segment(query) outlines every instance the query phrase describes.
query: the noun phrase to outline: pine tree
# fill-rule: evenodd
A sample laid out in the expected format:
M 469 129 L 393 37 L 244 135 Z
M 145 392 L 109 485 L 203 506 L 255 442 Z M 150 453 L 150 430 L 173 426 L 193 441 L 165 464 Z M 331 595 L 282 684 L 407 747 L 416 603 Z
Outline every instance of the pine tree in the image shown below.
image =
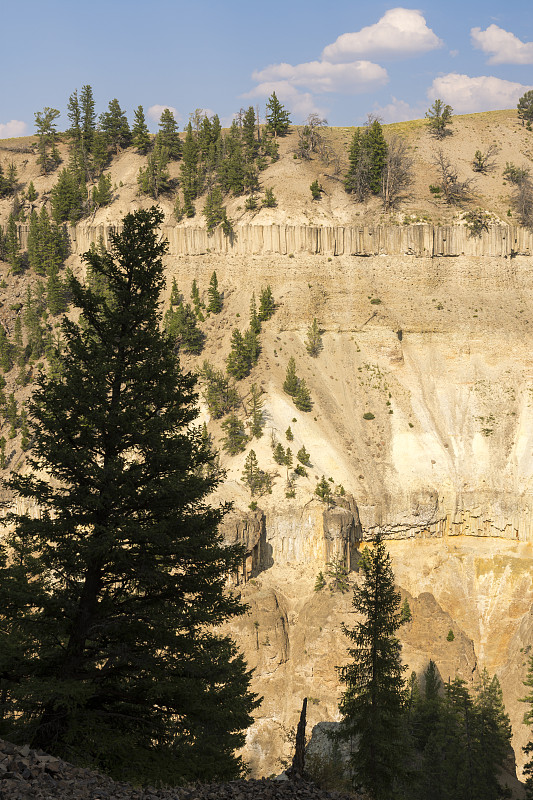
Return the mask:
M 198 326 L 197 317 L 190 304 L 179 302 L 168 309 L 164 317 L 164 328 L 175 344 L 184 352 L 196 355 L 200 354 L 203 348 L 205 337 L 203 333 Z
M 369 189 L 374 194 L 379 194 L 382 189 L 382 177 L 386 162 L 387 156 L 387 145 L 384 138 L 382 128 L 378 120 L 374 120 L 368 128 L 366 133 L 365 142 L 369 155 Z
M 261 325 L 258 314 L 255 294 L 253 291 L 250 303 L 250 321 L 249 326 L 252 331 L 257 335 L 261 332 Z
M 274 448 L 273 453 L 273 457 L 275 462 L 280 465 L 285 465 L 285 451 L 282 444 L 278 442 Z
M 34 203 L 38 196 L 34 186 L 33 181 L 30 181 L 26 194 L 27 199 L 30 203 Z
M 283 136 L 287 134 L 289 130 L 291 122 L 289 113 L 280 102 L 277 97 L 274 91 L 269 98 L 266 105 L 266 110 L 267 130 L 275 136 L 273 137 Z
M 6 334 L 4 326 L 0 323 L 0 367 L 5 374 L 11 370 L 13 363 L 12 347 Z
M 150 149 L 151 143 L 151 139 L 145 118 L 143 106 L 140 104 L 134 112 L 134 122 L 131 131 L 131 140 L 132 144 L 141 155 L 146 155 Z
M 131 134 L 126 114 L 121 108 L 118 100 L 116 98 L 108 102 L 108 111 L 100 114 L 100 125 L 101 131 L 105 134 L 110 146 L 114 149 L 117 154 L 131 143 Z
M 295 394 L 292 398 L 297 409 L 304 412 L 311 412 L 313 404 L 309 390 L 304 379 L 299 379 L 298 386 Z
M 305 446 L 303 445 L 297 453 L 297 459 L 302 465 L 307 466 L 311 466 L 310 458 L 310 454 L 306 450 Z
M 323 503 L 329 504 L 331 500 L 331 490 L 330 483 L 326 480 L 324 474 L 321 479 L 317 484 L 315 488 L 315 493 Z
M 265 321 L 271 318 L 276 310 L 276 306 L 270 285 L 267 285 L 267 287 L 261 290 L 260 294 L 258 316 L 260 321 Z
M 96 129 L 96 123 L 95 104 L 91 85 L 85 85 L 81 88 L 79 101 L 81 118 L 80 121 L 85 151 L 94 155 L 94 140 Z
M 440 99 L 436 99 L 433 104 L 428 110 L 425 115 L 428 121 L 427 125 L 430 132 L 437 138 L 443 138 L 448 132 L 447 127 L 452 124 L 452 116 L 453 110 L 451 106 L 446 104 Z
M 35 112 L 35 121 L 38 139 L 38 152 L 39 154 L 37 162 L 41 167 L 42 174 L 46 174 L 53 169 L 60 163 L 60 157 L 57 148 L 57 130 L 55 121 L 60 115 L 60 111 L 56 109 L 45 107 L 42 112 Z
M 140 168 L 137 181 L 139 186 L 140 191 L 156 199 L 162 194 L 171 191 L 171 182 L 168 167 L 169 158 L 167 149 L 159 135 L 156 138 L 153 150 L 148 156 L 147 162 L 146 166 Z
M 265 485 L 265 473 L 259 467 L 257 456 L 254 450 L 251 449 L 245 461 L 242 476 L 242 481 L 249 489 L 252 496 L 263 489 Z
M 214 270 L 210 280 L 208 291 L 207 290 L 208 298 L 207 312 L 217 314 L 221 312 L 222 308 L 222 296 L 218 289 L 218 282 L 216 272 Z
M 14 511 L 9 517 L 10 532 L 1 553 L 0 590 L 2 604 L 0 734 L 15 742 L 30 741 L 32 746 L 139 783 L 228 780 L 243 769 L 235 750 L 242 745 L 256 700 L 249 690 L 250 676 L 230 637 L 216 632 L 216 626 L 244 611 L 237 598 L 225 590 L 227 576 L 243 558 L 240 548 L 224 546 L 217 529 L 225 510 L 206 504 L 219 479 L 199 477 L 199 469 L 212 458 L 201 445 L 201 429 L 193 426 L 197 411 L 193 377 L 181 372 L 168 337 L 160 331 L 159 298 L 164 282 L 162 257 L 167 249 L 156 233 L 164 215 L 155 208 L 126 215 L 106 254 L 91 250 L 84 259 L 107 286 L 109 300 L 71 278 L 69 287 L 83 322 L 63 321 L 62 375 L 55 379 L 41 373 L 30 407 L 33 446 L 31 468 L 47 471 L 53 482 L 44 482 L 37 473 L 10 476 L 10 491 L 41 508 L 38 519 Z
M 107 205 L 112 201 L 112 182 L 110 174 L 106 175 L 102 173 L 99 177 L 97 186 L 93 186 L 92 197 L 93 206 L 100 207 Z
M 400 595 L 395 589 L 390 558 L 386 550 L 382 536 L 379 532 L 374 536 L 372 552 L 365 548 L 360 564 L 364 582 L 354 588 L 352 604 L 355 612 L 363 615 L 363 620 L 352 627 L 342 626 L 351 643 L 348 652 L 352 662 L 338 668 L 340 680 L 346 687 L 340 702 L 339 709 L 342 716 L 340 732 L 342 738 L 358 742 L 357 749 L 351 759 L 355 787 L 363 787 L 371 800 L 388 800 L 393 796 L 399 778 L 405 770 L 406 760 L 404 730 L 404 714 L 405 692 L 400 642 L 395 635 L 401 624 L 399 611 Z
M 193 131 L 191 122 L 189 122 L 183 147 L 182 154 L 182 162 L 180 171 L 181 177 L 181 184 L 183 192 L 185 213 L 187 217 L 193 217 L 195 212 L 192 202 L 196 197 L 199 189 L 198 182 L 198 146 Z
M 229 455 L 235 455 L 244 450 L 248 439 L 243 422 L 232 412 L 221 425 L 224 435 L 222 439 L 223 448 Z
M 21 274 L 23 270 L 23 260 L 20 243 L 18 229 L 13 213 L 9 214 L 5 238 L 4 246 L 7 260 L 11 267 L 11 272 L 15 275 Z
M 316 318 L 314 318 L 312 325 L 307 329 L 306 342 L 305 344 L 307 352 L 313 357 L 317 357 L 322 347 L 322 341 L 321 332 Z
M 293 441 L 294 437 L 291 427 L 289 426 L 286 431 L 285 434 L 287 440 L 289 441 Z
M 85 211 L 85 186 L 80 179 L 80 175 L 76 170 L 64 168 L 59 174 L 57 182 L 51 190 L 51 201 L 53 218 L 57 224 L 64 222 L 69 222 L 74 225 L 83 215 Z
M 166 148 L 170 160 L 179 160 L 182 153 L 182 146 L 177 124 L 173 114 L 167 107 L 161 114 L 159 125 L 159 131 L 157 135 L 161 142 L 162 146 Z
M 232 124 L 228 133 L 224 138 L 224 157 L 219 166 L 218 173 L 221 187 L 224 192 L 231 192 L 235 197 L 243 193 L 245 184 L 245 168 L 241 132 L 235 119 Z
M 248 349 L 244 337 L 238 329 L 234 329 L 231 338 L 231 350 L 226 360 L 226 369 L 229 374 L 237 380 L 245 378 L 251 371 L 251 361 Z
M 263 207 L 267 208 L 271 208 L 276 207 L 277 203 L 274 193 L 272 188 L 265 188 L 265 194 L 264 198 L 262 202 Z
M 296 363 L 294 357 L 291 356 L 287 366 L 285 380 L 283 384 L 283 391 L 293 397 L 296 396 L 299 385 L 299 380 L 296 373 Z
M 215 370 L 208 361 L 204 361 L 199 373 L 200 377 L 204 383 L 204 399 L 207 404 L 210 415 L 216 420 L 236 409 L 240 403 L 240 398 L 234 386 L 230 384 L 229 380 L 221 370 Z

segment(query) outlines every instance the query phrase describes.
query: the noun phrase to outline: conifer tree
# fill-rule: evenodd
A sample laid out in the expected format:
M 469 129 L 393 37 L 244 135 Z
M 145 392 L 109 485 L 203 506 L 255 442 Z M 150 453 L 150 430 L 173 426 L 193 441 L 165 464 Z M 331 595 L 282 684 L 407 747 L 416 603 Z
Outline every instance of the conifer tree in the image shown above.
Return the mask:
M 10 371 L 13 364 L 12 347 L 7 336 L 4 326 L 0 323 L 0 367 L 5 374 Z
M 277 203 L 274 193 L 272 188 L 265 188 L 265 195 L 262 202 L 263 207 L 267 208 L 271 208 L 276 207 Z
M 224 192 L 231 192 L 234 196 L 238 196 L 244 191 L 245 179 L 245 168 L 241 132 L 235 119 L 232 124 L 228 133 L 224 138 L 224 158 L 220 163 L 218 172 L 221 187 Z
M 252 496 L 264 489 L 266 476 L 263 470 L 259 469 L 259 463 L 255 451 L 251 449 L 245 461 L 242 476 L 242 481 L 249 489 Z
M 222 445 L 224 450 L 231 455 L 235 455 L 244 450 L 248 440 L 243 423 L 233 411 L 221 425 L 224 435 L 222 439 Z
M 110 174 L 106 175 L 102 174 L 99 176 L 98 185 L 93 187 L 92 196 L 92 201 L 94 206 L 101 207 L 109 204 L 112 200 L 112 182 Z
M 306 342 L 305 344 L 307 352 L 313 357 L 317 357 L 322 347 L 322 339 L 320 329 L 316 318 L 314 317 L 312 325 L 307 329 Z
M 331 490 L 330 483 L 326 480 L 324 474 L 321 479 L 317 484 L 315 488 L 315 493 L 323 503 L 329 504 L 331 499 Z
M 182 154 L 182 162 L 180 171 L 181 177 L 181 184 L 183 192 L 185 213 L 187 217 L 193 217 L 195 212 L 192 201 L 196 198 L 199 189 L 198 182 L 198 146 L 193 131 L 191 122 L 189 122 L 183 147 Z
M 179 160 L 182 153 L 182 146 L 177 124 L 173 114 L 167 107 L 161 114 L 159 125 L 159 131 L 157 135 L 161 142 L 162 146 L 166 148 L 169 160 Z
M 185 352 L 196 355 L 200 354 L 203 348 L 205 337 L 203 333 L 198 326 L 197 317 L 190 304 L 186 304 L 181 300 L 177 302 L 173 302 L 171 296 L 171 304 L 164 317 L 164 328 L 177 346 Z
M 9 214 L 4 244 L 6 259 L 11 267 L 11 272 L 15 275 L 19 275 L 23 270 L 23 260 L 20 243 L 18 229 L 13 213 Z
M 14 511 L 9 518 L 10 532 L 0 554 L 0 593 L 1 597 L 0 668 L 2 679 L 0 735 L 101 770 L 140 783 L 227 780 L 243 771 L 237 754 L 257 700 L 249 691 L 250 675 L 232 640 L 215 628 L 244 610 L 236 597 L 225 589 L 227 576 L 242 561 L 241 549 L 223 544 L 217 528 L 225 511 L 206 502 L 219 479 L 200 477 L 200 470 L 213 456 L 202 447 L 193 377 L 181 372 L 169 338 L 160 330 L 159 298 L 164 282 L 162 257 L 167 249 L 156 232 L 163 215 L 156 208 L 127 215 L 105 254 L 92 249 L 84 258 L 107 287 L 107 296 L 84 287 L 72 276 L 69 286 L 83 323 L 63 320 L 64 349 L 59 378 L 41 374 L 30 406 L 33 473 L 11 476 L 8 487 L 27 502 L 35 502 L 41 510 L 38 519 Z M 44 483 L 36 469 L 43 470 L 53 479 Z
M 261 290 L 260 295 L 258 315 L 260 321 L 265 321 L 271 318 L 275 312 L 276 306 L 270 285 L 267 285 L 267 287 Z
M 256 301 L 255 294 L 253 291 L 250 303 L 250 321 L 249 326 L 252 331 L 257 335 L 261 332 L 261 325 L 258 314 Z
M 285 380 L 283 384 L 283 391 L 293 397 L 295 397 L 297 393 L 299 385 L 299 380 L 296 373 L 296 363 L 294 357 L 291 356 L 287 366 Z
M 240 402 L 239 396 L 235 388 L 221 370 L 217 370 L 206 360 L 203 364 L 199 373 L 200 377 L 204 383 L 204 391 L 203 395 L 208 407 L 209 413 L 214 419 L 218 419 L 236 409 Z
M 39 154 L 37 162 L 41 167 L 42 174 L 46 174 L 55 168 L 60 163 L 60 157 L 57 148 L 57 130 L 55 121 L 60 115 L 60 111 L 56 109 L 45 107 L 42 112 L 35 112 L 35 118 L 36 130 L 38 138 L 38 152 Z
M 141 155 L 146 155 L 151 147 L 151 140 L 148 128 L 146 123 L 143 106 L 140 104 L 134 112 L 134 122 L 131 131 L 132 144 Z
M 116 98 L 108 102 L 108 111 L 100 114 L 100 125 L 101 131 L 105 134 L 110 146 L 114 149 L 117 155 L 123 148 L 128 147 L 131 142 L 131 134 L 126 114 L 121 108 L 118 100 Z
M 169 160 L 168 151 L 162 140 L 157 136 L 152 152 L 148 156 L 147 163 L 145 167 L 140 168 L 138 176 L 138 183 L 140 191 L 156 199 L 162 194 L 171 191 L 171 186 L 170 175 L 168 169 L 168 162 Z
M 342 738 L 359 742 L 351 759 L 355 787 L 363 787 L 371 800 L 389 800 L 394 794 L 398 781 L 405 769 L 406 759 L 403 716 L 405 699 L 401 646 L 396 634 L 401 624 L 399 609 L 401 596 L 395 589 L 390 558 L 379 531 L 374 537 L 372 550 L 365 548 L 360 564 L 364 582 L 354 588 L 352 605 L 356 613 L 363 615 L 363 619 L 352 627 L 342 626 L 351 643 L 348 652 L 351 662 L 338 668 L 340 680 L 346 687 L 340 702 L 339 709 L 342 716 L 340 734 Z
M 369 155 L 369 189 L 374 194 L 380 194 L 382 187 L 382 178 L 387 156 L 387 145 L 384 138 L 382 128 L 378 120 L 374 120 L 368 128 L 365 142 Z
M 280 102 L 277 97 L 274 91 L 269 98 L 266 105 L 266 113 L 267 129 L 274 137 L 283 136 L 287 134 L 289 130 L 291 122 L 289 113 Z
M 247 342 L 239 330 L 235 328 L 232 333 L 231 340 L 231 350 L 226 360 L 226 369 L 229 374 L 237 380 L 243 379 L 250 373 L 252 364 Z
M 51 190 L 51 201 L 53 218 L 57 224 L 64 222 L 68 222 L 74 224 L 82 217 L 85 210 L 85 186 L 81 179 L 79 171 L 64 167 L 59 174 L 57 182 Z
M 305 448 L 305 445 L 302 445 L 296 454 L 296 457 L 300 463 L 307 467 L 311 466 L 311 457 Z
M 37 198 L 38 195 L 36 191 L 34 186 L 33 181 L 30 181 L 26 194 L 27 199 L 30 203 L 34 203 Z
M 222 308 L 222 296 L 218 289 L 218 282 L 216 272 L 213 271 L 207 292 L 208 296 L 207 312 L 217 314 L 221 312 Z
M 79 99 L 80 111 L 80 121 L 84 146 L 85 150 L 89 153 L 94 153 L 94 140 L 96 129 L 96 123 L 95 104 L 91 85 L 84 85 L 81 90 Z

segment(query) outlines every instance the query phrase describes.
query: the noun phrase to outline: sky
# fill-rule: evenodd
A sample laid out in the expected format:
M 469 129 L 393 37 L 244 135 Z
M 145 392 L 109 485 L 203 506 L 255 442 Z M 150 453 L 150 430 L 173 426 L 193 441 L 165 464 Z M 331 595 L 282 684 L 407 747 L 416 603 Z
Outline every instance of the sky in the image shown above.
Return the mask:
M 258 105 L 263 118 L 266 101 L 274 90 L 296 125 L 314 112 L 334 126 L 361 125 L 371 113 L 386 123 L 422 117 L 435 99 L 440 98 L 458 114 L 515 107 L 520 96 L 533 87 L 533 0 L 429 0 L 422 6 L 355 0 L 156 0 L 91 0 L 91 4 L 72 0 L 25 0 L 24 4 L 5 3 L 1 14 L 2 44 L 0 51 L 0 138 L 34 133 L 34 114 L 47 106 L 60 110 L 59 130 L 68 128 L 66 109 L 70 93 L 86 84 L 92 85 L 97 114 L 106 110 L 110 100 L 116 97 L 132 122 L 134 109 L 142 104 L 151 130 L 155 133 L 162 109 L 170 107 L 182 129 L 195 109 L 217 114 L 226 126 L 240 109 Z

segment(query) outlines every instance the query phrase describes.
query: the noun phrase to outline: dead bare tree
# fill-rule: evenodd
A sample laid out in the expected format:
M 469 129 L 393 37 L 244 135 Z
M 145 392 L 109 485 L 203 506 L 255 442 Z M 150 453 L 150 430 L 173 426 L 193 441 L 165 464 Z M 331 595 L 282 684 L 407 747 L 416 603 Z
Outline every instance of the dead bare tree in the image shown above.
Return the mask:
M 409 154 L 409 149 L 405 141 L 396 135 L 387 140 L 387 151 L 386 160 L 382 175 L 382 197 L 385 210 L 392 210 L 405 197 L 408 189 L 414 183 L 412 174 L 413 160 Z
M 323 138 L 320 129 L 327 125 L 327 120 L 318 116 L 315 112 L 308 115 L 303 125 L 298 131 L 299 138 L 296 152 L 299 157 L 306 160 L 310 159 L 312 153 L 317 152 L 323 142 Z
M 433 157 L 433 162 L 438 169 L 440 179 L 438 184 L 441 193 L 445 202 L 451 205 L 459 205 L 463 202 L 469 200 L 474 180 L 470 178 L 463 180 L 459 180 L 457 168 L 444 153 L 440 148 Z

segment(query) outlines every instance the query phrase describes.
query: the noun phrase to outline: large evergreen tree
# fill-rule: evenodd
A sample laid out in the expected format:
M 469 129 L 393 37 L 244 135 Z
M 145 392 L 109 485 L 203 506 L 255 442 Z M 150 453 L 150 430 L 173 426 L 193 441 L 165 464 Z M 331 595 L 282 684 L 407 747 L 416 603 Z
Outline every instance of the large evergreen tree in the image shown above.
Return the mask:
M 267 130 L 272 133 L 275 137 L 279 136 L 283 136 L 287 134 L 289 130 L 291 121 L 289 113 L 280 102 L 277 97 L 274 91 L 269 98 L 266 105 L 266 110 Z
M 374 537 L 372 550 L 365 548 L 360 564 L 364 581 L 354 589 L 352 605 L 356 613 L 363 615 L 363 619 L 352 627 L 342 626 L 352 645 L 348 650 L 352 662 L 339 668 L 340 681 L 346 685 L 339 707 L 342 717 L 340 732 L 342 737 L 357 743 L 352 762 L 354 785 L 363 787 L 371 800 L 391 800 L 395 795 L 399 777 L 405 767 L 406 755 L 404 745 L 404 713 L 405 693 L 401 655 L 401 646 L 396 634 L 401 624 L 400 607 L 400 593 L 395 590 L 391 561 L 380 532 Z
M 134 123 L 131 130 L 132 142 L 133 145 L 140 154 L 145 155 L 150 150 L 151 140 L 148 128 L 146 124 L 143 106 L 140 104 L 134 112 Z
M 121 108 L 118 100 L 115 98 L 108 103 L 108 111 L 100 114 L 100 126 L 102 131 L 106 136 L 109 143 L 115 150 L 117 155 L 122 148 L 127 147 L 131 141 L 131 134 L 126 114 Z
M 64 344 L 59 375 L 40 375 L 30 407 L 33 473 L 12 475 L 6 484 L 26 503 L 40 507 L 38 518 L 25 512 L 8 514 L 9 531 L 0 551 L 0 605 L 3 613 L 0 634 L 0 736 L 103 769 L 118 777 L 141 782 L 226 779 L 242 771 L 241 759 L 235 756 L 257 702 L 249 690 L 250 676 L 231 639 L 216 632 L 216 625 L 244 611 L 235 597 L 225 589 L 226 576 L 239 562 L 242 552 L 233 546 L 225 547 L 217 529 L 225 509 L 210 507 L 205 500 L 219 480 L 211 469 L 207 478 L 201 470 L 213 457 L 193 423 L 198 413 L 193 377 L 181 372 L 169 337 L 160 330 L 159 298 L 164 282 L 162 257 L 167 248 L 157 233 L 163 214 L 155 208 L 126 215 L 120 233 L 112 233 L 110 251 L 94 248 L 83 257 L 105 291 L 92 290 L 71 277 L 69 289 L 81 314 L 80 322 L 62 321 Z M 53 480 L 44 482 L 43 471 Z

